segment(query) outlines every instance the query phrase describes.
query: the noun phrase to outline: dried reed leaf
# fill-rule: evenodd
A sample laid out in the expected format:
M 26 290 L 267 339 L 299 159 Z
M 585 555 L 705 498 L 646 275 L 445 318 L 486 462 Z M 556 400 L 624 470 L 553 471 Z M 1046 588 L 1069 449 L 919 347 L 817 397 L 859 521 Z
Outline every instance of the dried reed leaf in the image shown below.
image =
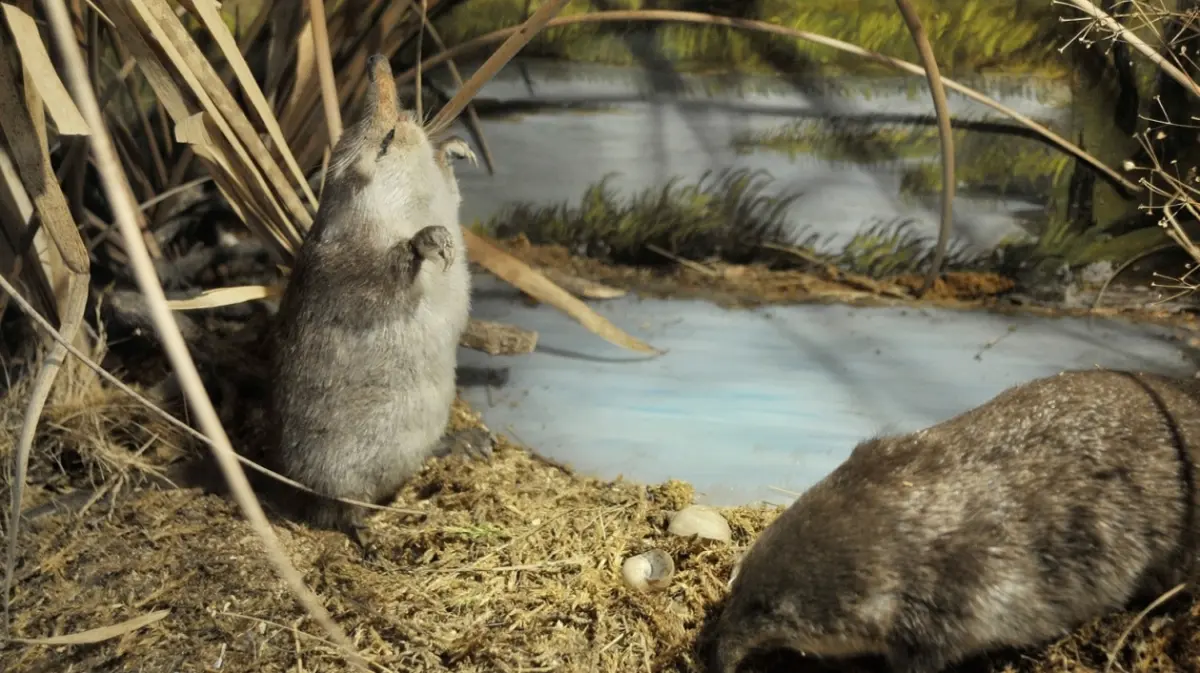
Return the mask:
M 343 131 L 337 88 L 332 67 L 332 59 L 324 5 L 323 0 L 309 0 L 308 4 L 313 40 L 324 109 L 326 126 L 328 130 L 328 145 L 335 146 Z
M 25 101 L 20 100 L 17 73 L 28 75 L 27 70 L 0 57 L 0 129 L 22 182 L 65 268 L 56 270 L 64 276 L 65 288 L 56 296 L 62 333 L 69 343 L 80 337 L 88 291 L 90 260 L 52 166 L 47 146 L 43 104 L 37 90 L 26 81 Z M 30 392 L 13 458 L 11 499 L 8 524 L 2 605 L 4 633 L 9 630 L 10 600 L 20 528 L 20 515 L 27 470 L 34 437 L 43 409 L 66 353 L 66 346 L 56 342 L 51 347 L 43 362 Z M 0 54 L 8 55 L 8 32 L 0 29 Z
M 289 232 L 290 243 L 295 244 L 301 239 L 296 224 L 306 229 L 311 223 L 311 216 L 270 156 L 265 146 L 209 63 L 177 17 L 164 0 L 128 0 L 128 4 L 136 10 L 145 26 L 199 101 L 242 164 L 239 172 L 250 176 L 248 183 L 262 199 L 273 215 L 272 219 L 285 231 Z
M 242 180 L 231 164 L 227 155 L 218 145 L 209 131 L 206 113 L 200 112 L 181 120 L 175 127 L 175 140 L 190 146 L 208 169 L 219 189 L 241 220 L 253 230 L 256 223 L 265 224 L 265 219 L 248 220 L 241 204 L 248 204 L 254 201 L 250 189 Z
M 467 117 L 466 125 L 478 143 L 484 162 L 489 174 L 494 174 L 495 170 L 494 158 L 489 147 L 482 129 L 482 124 L 474 105 L 468 103 L 465 109 Z M 442 52 L 446 51 L 447 47 L 433 23 L 427 18 L 427 12 L 421 12 L 420 16 L 424 25 L 435 45 Z M 456 63 L 451 59 L 446 62 L 453 82 L 460 89 L 465 85 Z M 406 0 L 409 7 L 414 5 L 413 0 Z
M 471 259 L 492 273 L 538 300 L 559 309 L 597 335 L 613 344 L 638 352 L 660 354 L 665 353 L 627 334 L 581 301 L 518 259 L 497 247 L 484 237 L 464 228 L 463 232 Z
M 127 12 L 127 4 L 118 0 L 96 0 L 104 3 L 109 14 L 120 45 L 129 50 L 153 91 L 158 102 L 167 112 L 170 117 L 177 122 L 191 115 L 195 111 L 185 101 L 181 91 L 172 77 L 144 37 L 131 14 Z
M 32 296 L 32 302 L 43 316 L 55 316 L 58 312 L 56 299 L 50 283 L 51 270 L 45 267 L 43 258 L 26 242 L 34 211 L 34 206 L 20 178 L 9 154 L 0 142 L 0 275 L 9 275 Z M 7 295 L 0 302 L 0 315 L 8 299 Z
M 285 111 L 294 109 L 301 94 L 309 89 L 311 80 L 316 68 L 314 45 L 312 34 L 312 25 L 311 21 L 306 21 L 297 39 L 296 46 L 295 72 L 293 85 L 284 109 Z
M 568 274 L 560 270 L 549 267 L 537 269 L 550 280 L 564 289 L 578 296 L 590 299 L 609 299 L 618 298 L 626 295 L 628 291 L 609 286 L 580 277 Z
M 91 132 L 58 76 L 40 35 L 37 25 L 31 17 L 20 9 L 8 3 L 3 3 L 3 11 L 12 33 L 23 66 L 30 74 L 30 79 L 36 87 L 60 135 L 75 136 L 87 136 Z
M 170 614 L 170 610 L 160 610 L 112 625 L 87 630 L 71 634 L 42 638 L 11 638 L 13 642 L 32 645 L 51 646 L 62 646 L 95 644 L 123 636 L 162 620 Z
M 468 103 L 489 80 L 505 65 L 560 11 L 567 0 L 548 0 L 505 40 L 501 45 L 458 91 L 455 95 L 437 114 L 429 125 L 432 133 L 437 133 L 448 127 Z
M 246 94 L 275 145 L 277 151 L 304 192 L 313 210 L 317 209 L 317 200 L 283 137 L 282 131 L 267 101 L 221 16 L 214 7 L 213 0 L 191 0 L 202 21 L 224 54 L 245 94 Z
M 173 310 L 179 311 L 207 309 L 220 307 L 281 296 L 282 288 L 274 285 L 248 285 L 206 290 L 194 297 L 181 300 L 168 300 L 168 306 Z

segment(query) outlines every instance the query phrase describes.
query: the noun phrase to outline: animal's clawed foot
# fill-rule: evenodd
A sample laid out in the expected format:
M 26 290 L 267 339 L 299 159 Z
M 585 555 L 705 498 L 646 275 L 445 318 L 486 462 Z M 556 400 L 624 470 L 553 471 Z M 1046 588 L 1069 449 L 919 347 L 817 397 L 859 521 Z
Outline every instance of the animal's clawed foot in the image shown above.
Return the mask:
M 359 547 L 365 560 L 372 558 L 377 554 L 379 546 L 377 536 L 366 523 L 365 517 L 360 516 L 356 516 L 345 525 L 344 529 L 347 534 Z
M 467 159 L 473 166 L 478 164 L 478 160 L 475 154 L 465 140 L 457 136 L 452 136 L 440 144 L 438 151 L 440 156 L 444 164 L 446 159 Z
M 449 230 L 443 226 L 435 225 L 420 229 L 411 240 L 411 245 L 418 258 L 424 261 L 440 260 L 444 271 L 448 269 L 455 259 L 454 241 Z
M 438 458 L 444 458 L 452 454 L 465 455 L 473 459 L 488 460 L 492 458 L 496 439 L 492 433 L 482 428 L 467 428 L 444 436 L 439 442 L 434 451 L 434 456 Z

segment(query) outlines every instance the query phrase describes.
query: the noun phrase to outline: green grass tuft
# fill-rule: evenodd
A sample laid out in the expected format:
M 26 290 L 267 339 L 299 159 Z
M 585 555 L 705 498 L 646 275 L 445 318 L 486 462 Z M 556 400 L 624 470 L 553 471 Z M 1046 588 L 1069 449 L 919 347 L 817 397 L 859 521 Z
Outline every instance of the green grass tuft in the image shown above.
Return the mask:
M 910 218 L 898 218 L 890 220 L 872 219 L 866 225 L 855 232 L 839 252 L 824 257 L 842 270 L 878 279 L 901 274 L 923 272 L 932 262 L 937 235 L 923 235 L 914 231 L 915 221 Z M 979 267 L 984 257 L 970 252 L 962 241 L 952 235 L 943 269 L 960 270 Z M 799 247 L 810 249 L 828 249 L 832 235 L 802 234 L 798 238 Z
M 739 153 L 767 150 L 787 154 L 790 158 L 805 155 L 831 161 L 869 165 L 905 160 L 916 160 L 915 164 L 903 169 L 901 188 L 902 194 L 917 196 L 934 195 L 941 191 L 940 143 L 936 128 L 909 124 L 875 124 L 853 120 L 835 120 L 831 122 L 807 121 L 791 123 L 770 131 L 738 136 L 732 144 Z M 1072 161 L 1070 156 L 1036 139 L 1020 136 L 956 128 L 954 135 L 957 180 L 962 191 L 968 193 L 1039 195 L 1050 193 L 1066 177 Z
M 578 205 L 563 203 L 553 205 L 515 204 L 498 213 L 483 228 L 504 239 L 523 233 L 532 243 L 565 245 L 574 253 L 617 264 L 655 266 L 671 262 L 647 247 L 648 243 L 690 260 L 717 258 L 732 263 L 748 263 L 761 253 L 761 243 L 784 241 L 786 211 L 799 194 L 779 197 L 764 193 L 773 180 L 767 172 L 739 169 L 705 174 L 694 184 L 681 185 L 677 178 L 658 188 L 649 188 L 627 199 L 609 186 L 610 174 L 586 190 Z

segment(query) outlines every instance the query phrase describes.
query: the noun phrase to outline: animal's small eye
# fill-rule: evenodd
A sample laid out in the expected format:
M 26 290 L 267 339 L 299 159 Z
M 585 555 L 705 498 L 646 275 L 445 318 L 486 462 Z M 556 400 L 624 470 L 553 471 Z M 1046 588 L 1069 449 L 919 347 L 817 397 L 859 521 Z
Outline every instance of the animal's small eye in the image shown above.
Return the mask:
M 394 139 L 395 135 L 395 129 L 393 128 L 386 134 L 382 141 L 379 152 L 378 157 L 384 156 L 387 152 L 390 145 Z

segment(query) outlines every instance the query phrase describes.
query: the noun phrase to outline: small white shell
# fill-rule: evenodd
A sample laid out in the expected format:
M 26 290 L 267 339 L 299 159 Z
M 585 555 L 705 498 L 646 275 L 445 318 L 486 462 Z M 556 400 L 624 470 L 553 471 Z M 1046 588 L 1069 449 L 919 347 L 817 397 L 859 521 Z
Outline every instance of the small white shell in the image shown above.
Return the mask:
M 692 505 L 678 512 L 672 516 L 668 529 L 669 533 L 680 536 L 689 537 L 693 535 L 728 543 L 732 540 L 731 530 L 726 520 L 715 510 L 709 507 L 697 505 Z
M 675 570 L 673 561 L 670 555 L 659 549 L 652 549 L 646 552 L 628 558 L 622 565 L 622 576 L 627 585 L 639 591 L 655 591 L 663 589 L 669 585 Z

